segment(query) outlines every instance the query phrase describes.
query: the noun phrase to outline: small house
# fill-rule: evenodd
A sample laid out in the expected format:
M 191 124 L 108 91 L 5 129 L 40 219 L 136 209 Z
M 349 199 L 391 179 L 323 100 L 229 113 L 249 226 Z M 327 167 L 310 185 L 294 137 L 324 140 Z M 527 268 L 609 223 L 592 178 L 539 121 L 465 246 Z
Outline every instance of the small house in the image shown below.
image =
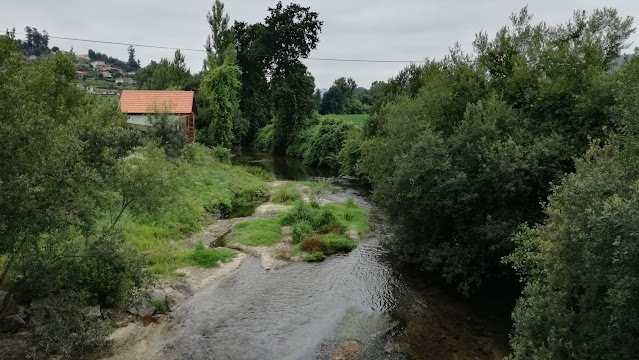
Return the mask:
M 151 117 L 155 115 L 164 114 L 168 114 L 170 120 L 175 121 L 177 127 L 185 129 L 190 142 L 195 142 L 195 117 L 197 110 L 195 99 L 195 95 L 193 91 L 163 91 L 127 90 L 123 90 L 120 98 L 119 107 L 120 111 L 127 115 L 127 124 L 132 127 L 147 128 L 151 126 Z
M 101 72 L 102 77 L 105 78 L 109 79 L 113 77 L 113 76 L 110 72 L 106 71 L 102 71 L 104 72 Z
M 120 78 L 115 80 L 115 84 L 121 84 L 132 85 L 135 83 L 133 79 L 129 77 L 125 77 L 127 78 Z

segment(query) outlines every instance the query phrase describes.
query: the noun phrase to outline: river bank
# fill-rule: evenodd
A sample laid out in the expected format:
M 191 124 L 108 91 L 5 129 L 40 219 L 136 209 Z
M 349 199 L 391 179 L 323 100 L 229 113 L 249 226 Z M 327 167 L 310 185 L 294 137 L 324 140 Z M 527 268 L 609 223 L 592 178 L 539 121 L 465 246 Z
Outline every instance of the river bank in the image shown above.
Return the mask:
M 133 348 L 120 347 L 112 359 L 137 358 L 178 359 L 240 358 L 245 359 L 278 358 L 303 359 L 345 359 L 356 358 L 381 359 L 502 359 L 507 352 L 507 327 L 502 326 L 502 319 L 476 309 L 467 302 L 452 295 L 436 283 L 424 283 L 414 271 L 399 266 L 379 241 L 389 232 L 380 215 L 368 201 L 366 191 L 344 179 L 335 182 L 341 191 L 328 194 L 327 201 L 339 202 L 351 197 L 371 214 L 371 232 L 352 253 L 328 258 L 324 263 L 314 264 L 296 262 L 265 268 L 259 255 L 246 257 L 238 267 L 187 299 L 168 316 L 165 322 L 143 329 Z M 227 234 L 233 223 L 241 220 L 234 219 L 223 225 L 214 226 L 193 237 L 193 241 L 208 240 Z M 256 216 L 267 216 L 270 204 L 256 208 Z M 296 174 L 313 171 L 299 166 Z M 269 167 L 274 163 L 261 159 Z

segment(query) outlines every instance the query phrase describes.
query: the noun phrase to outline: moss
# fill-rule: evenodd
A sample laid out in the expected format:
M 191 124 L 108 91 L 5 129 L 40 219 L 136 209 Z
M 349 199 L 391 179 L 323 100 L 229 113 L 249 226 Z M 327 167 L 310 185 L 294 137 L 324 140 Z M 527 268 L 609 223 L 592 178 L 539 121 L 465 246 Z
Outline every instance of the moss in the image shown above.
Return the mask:
M 240 244 L 248 246 L 271 246 L 278 242 L 282 236 L 282 231 L 279 218 L 273 218 L 269 219 L 259 219 L 236 224 L 233 233 L 233 240 Z
M 182 262 L 185 264 L 210 268 L 219 266 L 220 262 L 224 263 L 232 260 L 237 255 L 237 251 L 230 249 L 223 248 L 209 249 L 205 248 L 200 242 L 194 250 L 187 252 L 182 255 Z
M 307 256 L 304 260 L 308 262 L 320 262 L 325 260 L 326 258 L 326 256 L 321 252 L 315 252 L 310 255 Z

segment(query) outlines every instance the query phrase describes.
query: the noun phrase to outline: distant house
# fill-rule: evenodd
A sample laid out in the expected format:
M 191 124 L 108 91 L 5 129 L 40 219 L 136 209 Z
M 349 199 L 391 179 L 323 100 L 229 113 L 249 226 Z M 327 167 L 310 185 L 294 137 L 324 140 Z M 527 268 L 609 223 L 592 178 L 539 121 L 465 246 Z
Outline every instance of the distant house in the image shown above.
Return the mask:
M 84 71 L 75 71 L 76 76 L 79 78 L 85 78 L 88 74 L 88 72 Z
M 94 61 L 90 63 L 91 65 L 96 71 L 101 70 L 107 67 L 107 64 L 103 61 Z
M 123 90 L 120 98 L 119 107 L 120 111 L 127 115 L 127 124 L 132 127 L 147 128 L 151 126 L 150 117 L 159 114 L 168 114 L 170 120 L 174 120 L 177 126 L 186 130 L 188 138 L 191 142 L 195 142 L 195 117 L 197 110 L 195 99 L 195 95 L 193 91 L 153 91 L 131 90 Z
M 75 55 L 76 61 L 90 61 L 90 56 L 89 58 L 88 54 L 81 54 L 79 55 Z
M 132 85 L 135 83 L 133 79 L 131 78 L 118 78 L 120 79 L 116 79 L 115 82 L 117 84 L 121 84 Z
M 101 71 L 101 76 L 102 74 L 103 78 L 107 78 L 109 79 L 113 77 L 111 73 L 107 71 L 103 71 L 102 73 Z
M 122 72 L 122 70 L 121 69 L 109 66 L 107 66 L 103 68 L 103 70 L 108 71 L 115 71 Z

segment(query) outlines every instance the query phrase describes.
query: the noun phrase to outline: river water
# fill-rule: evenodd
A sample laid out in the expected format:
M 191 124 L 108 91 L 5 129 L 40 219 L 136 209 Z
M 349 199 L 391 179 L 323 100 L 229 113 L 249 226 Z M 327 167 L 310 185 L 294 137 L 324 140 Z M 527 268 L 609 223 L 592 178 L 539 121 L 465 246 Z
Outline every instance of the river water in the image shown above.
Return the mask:
M 357 359 L 502 359 L 507 353 L 508 311 L 485 300 L 479 305 L 463 299 L 418 271 L 398 264 L 380 243 L 387 230 L 375 207 L 368 201 L 367 191 L 356 184 L 341 180 L 334 183 L 342 190 L 330 195 L 334 201 L 343 201 L 350 196 L 371 214 L 371 234 L 349 254 L 333 256 L 321 263 L 294 263 L 273 271 L 264 271 L 253 257 L 236 271 L 215 285 L 197 294 L 176 315 L 170 330 L 166 332 L 162 357 L 177 359 L 330 359 L 336 356 L 335 349 L 347 341 L 356 341 L 353 352 Z M 273 172 L 279 180 L 307 180 L 317 176 L 335 176 L 331 170 L 306 167 L 295 160 L 255 151 L 246 151 L 233 160 L 238 163 L 258 165 Z M 350 359 L 349 354 L 338 354 L 337 358 Z

